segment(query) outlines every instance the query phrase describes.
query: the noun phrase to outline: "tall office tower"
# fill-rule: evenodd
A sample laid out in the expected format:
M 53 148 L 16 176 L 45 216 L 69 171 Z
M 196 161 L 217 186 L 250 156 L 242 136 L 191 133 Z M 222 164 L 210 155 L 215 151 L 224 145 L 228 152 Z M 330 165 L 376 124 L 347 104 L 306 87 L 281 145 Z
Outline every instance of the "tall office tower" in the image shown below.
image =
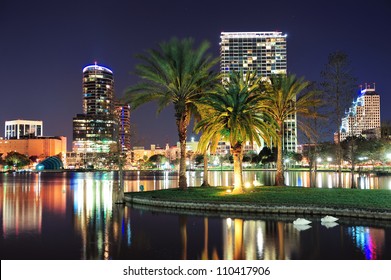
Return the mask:
M 352 105 L 346 113 L 342 120 L 340 131 L 340 140 L 342 141 L 346 139 L 346 137 L 353 136 L 363 136 L 369 138 L 380 138 L 381 134 L 380 116 L 380 96 L 375 90 L 375 85 L 373 85 L 373 88 L 366 84 L 364 89 L 361 90 L 357 99 L 353 101 Z
M 131 149 L 130 131 L 131 127 L 130 122 L 130 105 L 126 104 L 123 104 L 118 101 L 115 101 L 115 113 L 118 120 L 119 128 L 119 137 L 123 151 L 130 151 Z
M 83 78 L 82 82 L 83 96 L 83 114 L 78 114 L 73 120 L 73 151 L 82 153 L 91 152 L 109 152 L 112 145 L 116 143 L 117 137 L 117 122 L 115 118 L 114 103 L 114 83 L 113 72 L 108 68 L 96 64 L 87 66 L 83 70 Z
M 41 136 L 43 136 L 43 122 L 41 121 L 29 120 L 13 120 L 11 121 L 6 121 L 5 124 L 5 139 L 20 139 L 33 138 Z
M 274 74 L 287 74 L 287 60 L 286 39 L 287 35 L 280 32 L 221 32 L 220 55 L 220 70 L 223 75 L 223 79 L 228 77 L 229 71 L 238 71 L 243 70 L 244 73 L 251 71 L 256 71 L 257 75 L 266 79 Z M 291 115 L 289 119 L 284 122 L 284 136 L 283 147 L 285 151 L 291 151 L 295 152 L 297 147 L 297 138 L 296 115 Z

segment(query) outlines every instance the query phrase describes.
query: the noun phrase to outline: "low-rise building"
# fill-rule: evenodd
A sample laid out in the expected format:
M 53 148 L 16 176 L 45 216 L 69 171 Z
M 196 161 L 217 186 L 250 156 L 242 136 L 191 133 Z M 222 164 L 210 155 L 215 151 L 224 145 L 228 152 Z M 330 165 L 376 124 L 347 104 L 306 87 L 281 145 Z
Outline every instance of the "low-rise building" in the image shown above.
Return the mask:
M 66 137 L 62 136 L 54 137 L 46 136 L 42 136 L 44 137 L 39 137 L 27 139 L 0 139 L 0 154 L 6 154 L 13 151 L 22 154 L 29 156 L 36 156 L 41 159 L 48 157 L 57 155 L 61 154 L 63 162 L 65 162 L 67 147 L 66 143 L 67 143 Z

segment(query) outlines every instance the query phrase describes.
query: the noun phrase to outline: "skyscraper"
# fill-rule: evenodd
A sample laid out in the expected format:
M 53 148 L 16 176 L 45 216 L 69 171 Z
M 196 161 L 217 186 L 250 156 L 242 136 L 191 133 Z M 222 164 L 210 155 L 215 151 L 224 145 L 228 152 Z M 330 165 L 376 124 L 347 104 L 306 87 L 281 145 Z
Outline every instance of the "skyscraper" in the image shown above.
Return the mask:
M 340 131 L 340 140 L 343 141 L 346 137 L 353 136 L 363 136 L 369 138 L 373 137 L 376 138 L 380 138 L 381 131 L 380 118 L 380 96 L 375 90 L 375 84 L 372 89 L 369 85 L 366 85 L 365 88 L 360 91 L 359 95 L 355 101 L 353 101 L 352 105 L 346 113 L 342 120 Z
M 255 71 L 259 77 L 267 78 L 274 74 L 287 74 L 287 60 L 286 39 L 287 35 L 280 32 L 221 32 L 220 55 L 220 70 L 223 75 L 223 79 L 228 77 L 229 71 L 238 71 L 243 70 L 244 73 L 251 71 Z M 297 147 L 297 138 L 296 115 L 292 115 L 289 119 L 284 122 L 284 136 L 283 147 L 285 151 L 291 151 L 295 152 Z
M 116 144 L 117 136 L 117 121 L 115 117 L 114 106 L 114 83 L 113 72 L 108 68 L 96 64 L 87 66 L 83 70 L 82 91 L 83 89 L 83 114 L 78 114 L 73 120 L 73 151 L 82 153 L 91 152 L 109 152 L 112 145 Z
M 115 108 L 116 118 L 118 119 L 119 127 L 119 137 L 123 152 L 124 151 L 130 151 L 131 149 L 131 141 L 130 139 L 131 135 L 130 128 L 131 130 L 130 119 L 130 105 L 126 104 L 123 104 L 116 100 L 115 103 Z
M 281 32 L 221 32 L 221 55 L 220 70 L 226 77 L 230 71 L 238 71 L 243 70 L 245 74 L 248 71 L 255 71 L 261 77 L 269 77 L 273 74 L 287 74 L 286 34 L 282 34 Z

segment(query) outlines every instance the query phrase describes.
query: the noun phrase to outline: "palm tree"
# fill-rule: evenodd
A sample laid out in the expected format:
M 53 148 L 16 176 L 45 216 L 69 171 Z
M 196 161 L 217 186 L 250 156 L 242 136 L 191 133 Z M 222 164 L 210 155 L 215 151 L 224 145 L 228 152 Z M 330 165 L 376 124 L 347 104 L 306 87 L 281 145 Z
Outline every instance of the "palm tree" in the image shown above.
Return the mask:
M 259 93 L 259 87 L 260 79 L 256 78 L 255 74 L 249 72 L 244 76 L 242 72 L 231 72 L 228 81 L 224 84 L 217 85 L 214 93 L 205 96 L 201 99 L 201 103 L 210 108 L 210 113 L 195 126 L 195 132 L 203 131 L 199 144 L 199 149 L 204 150 L 211 140 L 218 136 L 227 139 L 230 143 L 230 149 L 234 159 L 234 192 L 242 192 L 244 188 L 242 170 L 243 146 L 246 141 L 254 141 L 260 145 L 263 139 L 268 143 L 274 130 L 272 128 L 273 120 L 269 118 L 265 111 L 265 102 L 266 96 Z
M 187 189 L 186 170 L 186 146 L 187 130 L 191 117 L 197 110 L 196 104 L 207 89 L 217 79 L 217 75 L 212 72 L 211 68 L 217 63 L 218 59 L 214 59 L 206 53 L 209 47 L 209 43 L 205 41 L 197 48 L 193 48 L 193 39 L 187 39 L 179 40 L 175 38 L 169 41 L 159 44 L 159 49 L 149 49 L 145 55 L 137 55 L 144 62 L 136 66 L 136 74 L 145 81 L 127 90 L 125 101 L 129 102 L 133 110 L 143 104 L 153 101 L 157 101 L 158 105 L 158 114 L 164 108 L 171 104 L 174 105 L 176 123 L 179 137 L 181 158 L 180 157 L 179 178 L 179 189 Z
M 267 113 L 276 121 L 278 126 L 277 135 L 277 170 L 276 174 L 275 185 L 280 186 L 284 185 L 283 153 L 284 122 L 289 119 L 295 114 L 300 114 L 305 117 L 313 117 L 317 115 L 313 108 L 318 106 L 321 104 L 321 100 L 313 97 L 318 91 L 310 89 L 309 90 L 310 82 L 304 80 L 304 78 L 298 78 L 292 74 L 286 75 L 276 75 L 271 77 L 269 81 L 263 82 L 263 89 L 268 97 L 267 102 Z

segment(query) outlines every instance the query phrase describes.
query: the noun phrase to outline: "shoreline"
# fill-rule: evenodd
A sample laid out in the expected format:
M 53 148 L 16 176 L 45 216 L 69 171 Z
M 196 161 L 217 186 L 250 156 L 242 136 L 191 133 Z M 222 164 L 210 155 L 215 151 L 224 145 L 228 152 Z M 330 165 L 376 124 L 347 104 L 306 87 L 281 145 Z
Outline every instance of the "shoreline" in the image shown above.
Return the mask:
M 123 200 L 131 205 L 140 205 L 154 208 L 156 211 L 167 209 L 170 211 L 179 211 L 188 210 L 196 212 L 223 213 L 234 213 L 241 214 L 262 215 L 266 214 L 277 215 L 302 216 L 322 216 L 327 215 L 339 217 L 346 217 L 378 220 L 391 221 L 391 211 L 380 209 L 364 209 L 348 207 L 325 207 L 313 205 L 291 205 L 272 203 L 266 205 L 262 203 L 253 202 L 245 203 L 238 201 L 226 202 L 228 201 L 210 201 L 199 199 L 195 199 L 191 201 L 186 201 L 173 197 L 173 199 L 162 198 L 151 194 L 156 194 L 160 191 L 150 191 L 151 197 L 138 197 L 140 193 L 125 193 Z

